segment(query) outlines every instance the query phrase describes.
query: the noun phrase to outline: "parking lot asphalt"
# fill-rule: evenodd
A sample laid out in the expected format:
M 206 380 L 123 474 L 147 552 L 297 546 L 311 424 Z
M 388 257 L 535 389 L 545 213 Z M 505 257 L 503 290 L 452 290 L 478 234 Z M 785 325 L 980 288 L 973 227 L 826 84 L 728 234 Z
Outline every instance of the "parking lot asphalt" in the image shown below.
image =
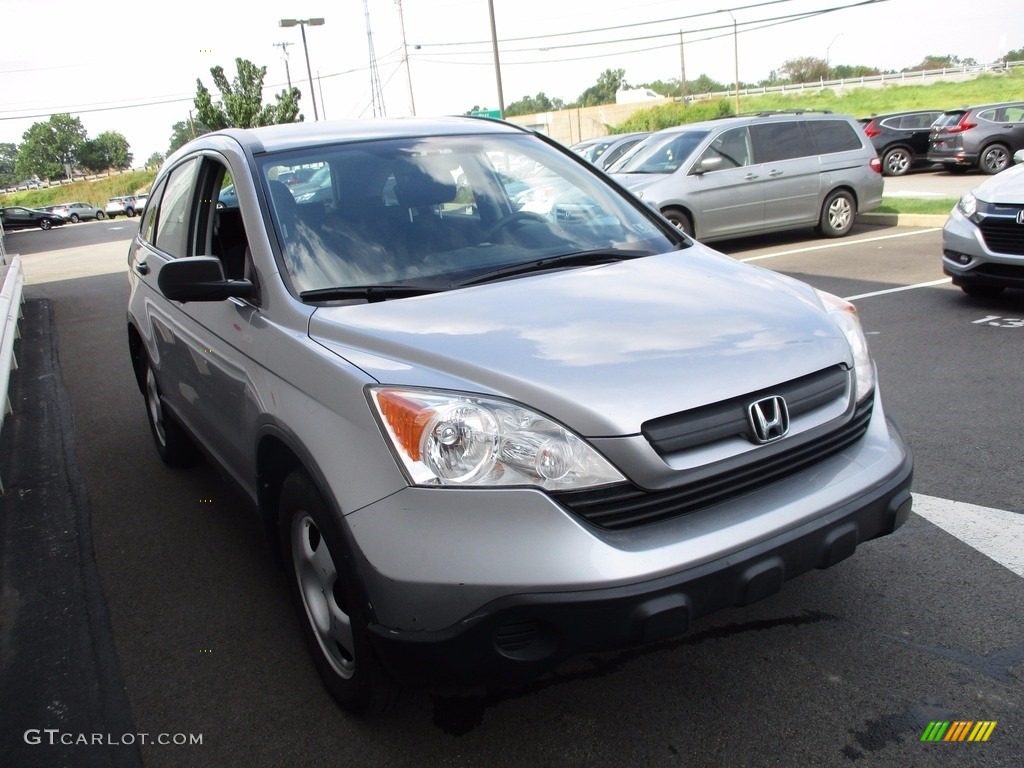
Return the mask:
M 115 239 L 82 252 L 82 274 L 61 280 L 57 269 L 28 288 L 14 413 L 3 429 L 0 458 L 9 492 L 0 502 L 3 669 L 0 673 L 0 766 L 70 765 L 227 766 L 346 764 L 356 766 L 886 765 L 1017 766 L 1024 751 L 1024 638 L 1020 577 L 917 515 L 895 535 L 866 545 L 841 566 L 804 576 L 767 601 L 717 615 L 684 636 L 644 652 L 594 656 L 576 661 L 535 686 L 465 698 L 410 692 L 387 717 L 353 722 L 334 707 L 309 666 L 279 573 L 272 566 L 248 510 L 209 466 L 185 474 L 163 468 L 154 452 L 123 347 L 124 242 Z M 718 244 L 724 251 L 856 300 L 878 364 L 888 408 L 900 421 L 918 457 L 917 492 L 1018 512 L 1024 510 L 1019 474 L 1019 359 L 1024 332 L 978 324 L 979 318 L 1021 316 L 1019 293 L 986 303 L 967 300 L 936 275 L 936 232 L 858 227 L 850 240 L 823 243 L 805 234 Z M 930 721 L 998 720 L 986 744 L 923 744 L 919 739 Z M 120 739 L 116 745 L 28 745 L 26 729 L 103 735 Z M 141 734 L 201 735 L 202 743 L 183 746 L 140 743 Z M 69 248 L 27 260 L 38 275 L 58 258 L 73 266 L 80 254 Z M 37 346 L 54 367 L 36 367 L 25 347 Z

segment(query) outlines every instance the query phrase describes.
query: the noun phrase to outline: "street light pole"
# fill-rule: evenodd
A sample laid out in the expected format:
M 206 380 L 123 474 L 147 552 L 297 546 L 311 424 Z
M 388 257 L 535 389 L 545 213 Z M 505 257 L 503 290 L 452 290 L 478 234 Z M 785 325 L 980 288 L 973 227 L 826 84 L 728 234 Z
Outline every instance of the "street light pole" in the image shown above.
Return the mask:
M 280 27 L 287 27 L 300 26 L 301 33 L 307 69 L 311 97 L 314 113 L 314 120 L 318 122 L 319 116 L 316 99 L 305 32 L 306 25 L 313 26 L 319 26 L 324 24 L 325 18 L 311 18 L 309 19 L 281 19 L 279 23 Z
M 739 78 L 738 55 L 738 39 L 737 22 L 731 11 L 726 11 L 733 20 L 734 44 L 734 57 L 735 79 L 735 95 L 736 115 L 740 114 Z

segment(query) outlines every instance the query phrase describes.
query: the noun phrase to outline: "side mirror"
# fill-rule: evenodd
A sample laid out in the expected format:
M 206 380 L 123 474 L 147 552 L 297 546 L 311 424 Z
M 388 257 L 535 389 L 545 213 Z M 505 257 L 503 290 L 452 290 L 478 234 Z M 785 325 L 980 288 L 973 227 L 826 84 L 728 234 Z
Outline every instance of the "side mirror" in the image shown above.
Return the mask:
M 166 298 L 184 303 L 190 301 L 222 301 L 231 297 L 248 298 L 253 295 L 254 290 L 252 282 L 248 280 L 227 280 L 224 275 L 222 262 L 217 258 L 209 255 L 175 259 L 163 265 L 158 275 L 157 283 L 160 290 Z
M 699 161 L 699 162 L 693 172 L 697 175 L 701 175 L 705 173 L 718 170 L 722 166 L 723 160 L 720 156 L 715 156 L 713 157 L 706 157 Z

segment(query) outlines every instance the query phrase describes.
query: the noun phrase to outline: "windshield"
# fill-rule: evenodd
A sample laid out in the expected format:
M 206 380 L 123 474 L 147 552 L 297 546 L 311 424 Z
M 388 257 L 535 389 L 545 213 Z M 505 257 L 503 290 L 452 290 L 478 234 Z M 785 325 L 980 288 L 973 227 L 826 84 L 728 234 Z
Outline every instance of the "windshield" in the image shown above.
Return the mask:
M 577 162 L 533 136 L 517 134 L 393 139 L 304 149 L 260 158 L 260 175 L 267 192 L 283 268 L 297 294 L 329 298 L 332 288 L 389 287 L 395 296 L 404 296 L 415 286 L 427 291 L 445 290 L 471 283 L 478 274 L 519 274 L 516 265 L 569 263 L 554 257 L 600 252 L 603 260 L 666 252 L 679 244 L 644 211 Z M 323 185 L 313 194 L 298 194 L 296 185 L 288 185 L 297 168 L 321 167 Z
M 654 134 L 638 144 L 631 153 L 625 156 L 612 167 L 612 173 L 639 173 L 656 174 L 673 173 L 689 157 L 700 143 L 711 131 L 696 129 L 664 134 Z

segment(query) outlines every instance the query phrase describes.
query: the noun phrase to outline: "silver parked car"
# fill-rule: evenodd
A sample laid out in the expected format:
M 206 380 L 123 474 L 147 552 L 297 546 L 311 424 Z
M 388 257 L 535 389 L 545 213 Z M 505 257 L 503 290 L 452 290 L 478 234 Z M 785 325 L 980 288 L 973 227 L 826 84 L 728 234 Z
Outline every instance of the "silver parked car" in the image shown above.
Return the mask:
M 309 650 L 326 686 L 342 705 L 363 713 L 385 707 L 398 683 L 471 684 L 528 681 L 574 653 L 644 644 L 681 633 L 700 615 L 767 597 L 800 572 L 834 565 L 868 540 L 895 531 L 910 515 L 912 457 L 883 405 L 865 338 L 852 305 L 781 275 L 737 262 L 696 243 L 580 158 L 530 131 L 499 121 L 445 118 L 295 124 L 208 133 L 172 154 L 155 180 L 140 228 L 129 249 L 128 346 L 157 450 L 168 464 L 189 464 L 200 450 L 239 485 L 283 563 Z M 543 213 L 516 208 L 505 168 L 542 167 L 563 181 L 556 199 Z M 327 193 L 299 201 L 280 179 L 297 168 L 330 167 Z M 218 207 L 218 191 L 233 185 L 238 207 Z
M 77 223 L 82 220 L 95 219 L 101 220 L 105 218 L 105 212 L 100 209 L 83 202 L 74 202 L 55 205 L 49 208 L 50 211 L 62 216 L 69 221 L 73 223 Z
M 608 169 L 614 178 L 659 210 L 679 228 L 703 241 L 814 226 L 825 236 L 836 237 L 847 234 L 853 226 L 856 213 L 870 210 L 880 205 L 883 186 L 880 162 L 872 145 L 851 117 L 826 113 L 768 113 L 689 124 L 655 132 Z
M 1024 150 L 1018 150 L 1013 158 L 1017 165 L 998 174 L 962 196 L 957 205 L 951 212 L 943 229 L 943 271 L 952 278 L 953 283 L 972 296 L 996 296 L 1007 287 L 1024 288 Z

